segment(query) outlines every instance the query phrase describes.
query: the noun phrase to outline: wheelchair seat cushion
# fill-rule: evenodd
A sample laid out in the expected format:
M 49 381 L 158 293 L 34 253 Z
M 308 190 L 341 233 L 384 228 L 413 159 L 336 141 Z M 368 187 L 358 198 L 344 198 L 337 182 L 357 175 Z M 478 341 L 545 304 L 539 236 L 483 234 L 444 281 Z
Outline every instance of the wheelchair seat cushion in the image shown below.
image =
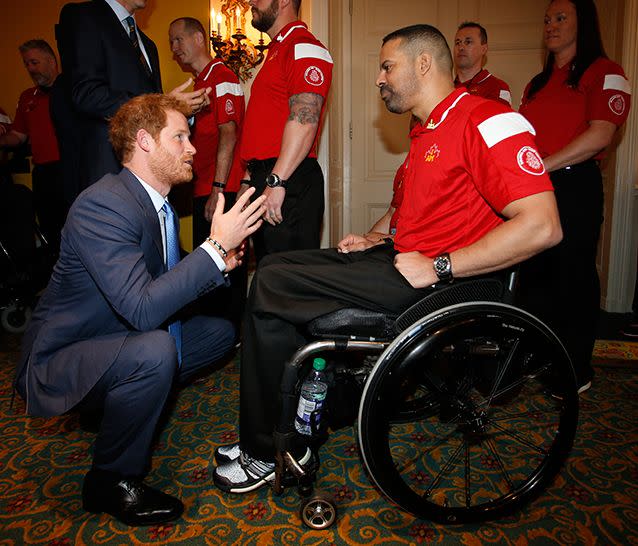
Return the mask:
M 359 337 L 381 339 L 386 339 L 394 337 L 394 324 L 396 316 L 368 310 L 355 308 L 344 308 L 319 317 L 310 322 L 307 326 L 308 333 L 314 337 L 346 338 Z

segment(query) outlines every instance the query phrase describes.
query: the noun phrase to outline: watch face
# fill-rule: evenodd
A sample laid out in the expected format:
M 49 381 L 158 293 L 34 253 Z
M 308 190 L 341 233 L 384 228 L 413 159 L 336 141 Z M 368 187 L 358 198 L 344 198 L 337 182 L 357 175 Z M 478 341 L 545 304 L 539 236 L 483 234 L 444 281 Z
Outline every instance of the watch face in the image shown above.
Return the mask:
M 449 266 L 449 261 L 447 258 L 443 257 L 437 257 L 434 263 L 435 268 L 438 274 L 439 273 L 445 273 L 447 270 Z
M 451 281 L 452 277 L 451 263 L 449 255 L 445 254 L 435 258 L 433 262 L 433 267 L 436 274 L 441 281 Z
M 272 173 L 267 176 L 266 181 L 267 186 L 272 187 L 277 187 L 282 186 L 284 185 L 282 180 L 276 175 Z

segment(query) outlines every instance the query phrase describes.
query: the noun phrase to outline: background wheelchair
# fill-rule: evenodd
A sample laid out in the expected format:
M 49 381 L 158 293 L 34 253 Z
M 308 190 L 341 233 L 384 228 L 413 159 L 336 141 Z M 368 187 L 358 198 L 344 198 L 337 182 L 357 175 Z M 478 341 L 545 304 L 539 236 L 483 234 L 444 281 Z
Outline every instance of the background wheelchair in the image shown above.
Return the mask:
M 578 421 L 578 400 L 576 380 L 570 359 L 557 336 L 540 320 L 512 304 L 515 273 L 466 280 L 437 288 L 397 318 L 363 310 L 345 309 L 320 317 L 308 325 L 308 332 L 316 340 L 298 350 L 287 364 L 281 382 L 282 412 L 274 437 L 278 455 L 274 492 L 279 495 L 294 475 L 302 498 L 300 513 L 303 523 L 314 529 L 325 529 L 336 521 L 336 505 L 330 497 L 313 491 L 313 481 L 318 467 L 317 452 L 325 426 L 323 417 L 309 441 L 317 461 L 314 467 L 305 469 L 298 466 L 290 452 L 299 438 L 293 425 L 301 380 L 306 376 L 313 356 L 338 351 L 361 351 L 374 357 L 358 358 L 351 373 L 365 380 L 358 408 L 357 433 L 362 461 L 371 480 L 393 503 L 416 516 L 441 523 L 467 523 L 499 518 L 516 511 L 541 493 L 555 478 L 571 449 Z

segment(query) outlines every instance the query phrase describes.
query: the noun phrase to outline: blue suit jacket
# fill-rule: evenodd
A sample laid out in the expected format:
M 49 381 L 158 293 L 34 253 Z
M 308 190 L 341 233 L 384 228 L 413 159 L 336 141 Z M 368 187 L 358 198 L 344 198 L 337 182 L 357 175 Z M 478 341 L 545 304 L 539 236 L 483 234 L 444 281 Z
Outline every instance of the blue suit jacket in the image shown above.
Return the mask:
M 154 43 L 139 29 L 141 40 L 149 57 L 152 74 L 148 76 L 126 31 L 114 12 L 104 0 L 93 0 L 88 2 L 67 4 L 61 10 L 59 24 L 56 32 L 68 97 L 74 111 L 73 129 L 74 133 L 70 138 L 77 138 L 79 148 L 72 153 L 80 159 L 74 163 L 77 172 L 64 174 L 79 190 L 76 194 L 98 180 L 106 173 L 118 173 L 121 167 L 114 154 L 108 139 L 108 121 L 126 101 L 141 94 L 162 92 L 158 51 Z M 69 111 L 54 112 L 54 118 L 69 117 Z M 63 161 L 71 165 L 72 161 L 64 157 Z M 51 107 L 59 107 L 59 102 Z
M 149 195 L 130 171 L 124 169 L 117 175 L 107 175 L 82 193 L 72 206 L 62 234 L 60 256 L 46 290 L 40 299 L 23 339 L 22 355 L 17 367 L 16 388 L 26 401 L 28 413 L 47 416 L 61 414 L 74 406 L 85 396 L 114 361 L 128 334 L 133 331 L 148 331 L 162 327 L 182 307 L 226 280 L 205 250 L 197 248 L 170 271 L 166 271 L 159 220 Z

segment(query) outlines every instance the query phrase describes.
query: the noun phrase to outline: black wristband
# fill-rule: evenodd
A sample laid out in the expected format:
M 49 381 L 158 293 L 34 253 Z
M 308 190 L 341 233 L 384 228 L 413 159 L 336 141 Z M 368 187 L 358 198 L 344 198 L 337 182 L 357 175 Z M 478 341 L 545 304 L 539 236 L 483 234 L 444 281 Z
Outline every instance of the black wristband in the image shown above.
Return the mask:
M 214 187 L 224 189 L 226 185 L 225 183 L 217 182 L 216 181 L 212 183 L 212 187 Z
M 241 185 L 251 185 L 251 180 L 249 179 L 242 179 L 240 182 Z
M 227 252 L 217 240 L 210 238 L 212 237 L 207 237 L 206 240 L 208 242 L 212 245 L 219 251 L 223 258 L 227 258 Z

